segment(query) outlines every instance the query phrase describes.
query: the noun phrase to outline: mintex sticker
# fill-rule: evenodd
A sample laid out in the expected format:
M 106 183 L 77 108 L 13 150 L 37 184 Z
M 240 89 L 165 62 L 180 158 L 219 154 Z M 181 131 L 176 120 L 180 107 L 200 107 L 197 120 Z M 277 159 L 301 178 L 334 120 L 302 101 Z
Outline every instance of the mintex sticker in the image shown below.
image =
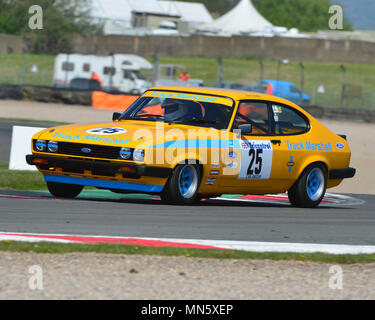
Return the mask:
M 237 179 L 269 179 L 272 167 L 273 157 L 273 150 L 272 145 L 270 141 L 241 141 L 241 156 L 240 171 Z

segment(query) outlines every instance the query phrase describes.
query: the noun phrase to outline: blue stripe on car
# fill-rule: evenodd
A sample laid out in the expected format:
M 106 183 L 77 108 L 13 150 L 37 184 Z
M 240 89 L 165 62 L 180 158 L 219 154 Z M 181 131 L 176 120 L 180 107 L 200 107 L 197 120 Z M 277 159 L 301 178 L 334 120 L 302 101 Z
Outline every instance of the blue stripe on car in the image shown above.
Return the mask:
M 157 193 L 162 191 L 164 187 L 163 185 L 149 185 L 133 183 L 101 180 L 80 178 L 63 176 L 51 175 L 45 175 L 44 178 L 46 182 L 50 182 L 70 184 L 88 186 L 103 188 L 110 189 L 117 189 L 133 191 L 144 192 L 155 192 Z
M 196 148 L 219 149 L 224 148 L 228 149 L 232 148 L 239 149 L 241 148 L 240 141 L 236 140 L 227 140 L 211 139 L 213 140 L 207 139 L 187 139 L 183 140 L 170 141 L 153 146 L 149 148 L 178 148 L 176 149 L 185 148 Z

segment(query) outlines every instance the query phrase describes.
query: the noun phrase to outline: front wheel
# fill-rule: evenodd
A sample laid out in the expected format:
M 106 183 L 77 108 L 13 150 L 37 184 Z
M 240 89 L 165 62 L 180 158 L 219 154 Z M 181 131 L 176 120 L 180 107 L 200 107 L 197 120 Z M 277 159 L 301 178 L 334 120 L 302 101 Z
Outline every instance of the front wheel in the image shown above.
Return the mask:
M 47 182 L 47 186 L 50 193 L 56 197 L 61 198 L 74 198 L 78 196 L 81 192 L 83 188 L 83 186 L 77 185 L 72 185 L 68 184 L 51 182 Z
M 166 185 L 164 190 L 161 195 L 162 200 L 169 203 L 176 204 L 185 205 L 189 205 L 193 204 L 199 200 L 198 191 L 200 183 L 200 170 L 198 166 L 194 165 L 187 164 L 183 164 L 176 167 Z
M 320 164 L 313 164 L 307 167 L 298 180 L 292 187 L 288 192 L 288 196 L 290 201 L 293 206 L 304 208 L 313 208 L 318 206 L 321 202 L 324 197 L 326 191 L 327 181 L 327 171 L 324 165 Z

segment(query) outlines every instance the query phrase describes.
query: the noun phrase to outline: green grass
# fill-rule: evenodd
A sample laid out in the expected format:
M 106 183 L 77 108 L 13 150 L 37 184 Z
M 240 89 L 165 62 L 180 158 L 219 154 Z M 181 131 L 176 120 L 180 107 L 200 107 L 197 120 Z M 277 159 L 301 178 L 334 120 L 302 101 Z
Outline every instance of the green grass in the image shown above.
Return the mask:
M 37 172 L 29 171 L 20 171 L 8 170 L 9 165 L 6 163 L 0 163 L 0 189 L 4 189 L 27 190 L 46 190 L 46 184 L 41 173 Z
M 87 244 L 65 244 L 44 242 L 34 243 L 7 241 L 0 241 L 0 251 L 15 252 L 25 252 L 61 254 L 74 253 L 89 253 L 112 254 L 139 255 L 164 256 L 183 256 L 191 258 L 231 259 L 279 260 L 313 262 L 343 264 L 370 263 L 375 263 L 375 255 L 364 254 L 360 255 L 333 255 L 321 253 L 310 253 L 306 254 L 294 253 L 260 253 L 229 250 L 209 250 L 193 249 L 173 248 L 169 247 L 165 248 L 161 248 L 134 246 L 101 244 L 97 245 Z
M 313 104 L 324 106 L 339 107 L 341 103 L 342 80 L 341 63 L 327 62 L 305 62 L 305 93 L 311 96 Z M 347 84 L 352 85 L 357 85 L 361 87 L 362 93 L 361 99 L 351 98 L 347 100 L 346 107 L 359 108 L 375 108 L 375 91 L 374 84 L 375 65 L 355 64 L 345 64 L 347 71 Z M 191 57 L 160 57 L 160 63 L 169 63 L 185 65 L 192 77 L 204 80 L 205 85 L 210 86 L 217 82 L 217 63 L 215 58 Z M 247 84 L 257 82 L 260 77 L 260 68 L 257 58 L 228 58 L 223 60 L 224 66 L 224 80 Z M 27 70 L 25 84 L 42 85 L 52 85 L 55 56 L 49 55 L 28 55 L 26 60 Z M 0 58 L 0 83 L 20 84 L 22 79 L 23 56 L 14 54 L 2 54 Z M 299 63 L 291 62 L 286 65 L 281 65 L 280 72 L 280 79 L 295 83 L 299 88 L 301 71 Z M 276 79 L 278 62 L 274 60 L 264 60 L 264 79 Z M 317 93 L 317 88 L 322 85 L 325 89 L 325 94 Z M 33 64 L 38 66 L 38 74 L 30 71 Z M 151 75 L 152 71 L 147 72 Z
M 55 57 L 51 55 L 40 55 L 26 54 L 25 69 L 26 71 L 24 81 L 25 84 L 48 86 L 52 85 L 54 69 L 54 61 Z M 21 54 L 0 54 L 0 83 L 13 84 L 21 84 L 23 79 L 24 56 Z M 38 67 L 38 72 L 36 73 L 31 72 L 31 69 L 34 64 Z
M 305 62 L 305 88 L 304 92 L 310 96 L 314 104 L 322 106 L 333 107 L 339 107 L 341 103 L 342 80 L 341 63 L 325 62 Z M 362 108 L 375 108 L 375 90 L 374 86 L 375 76 L 375 65 L 345 64 L 347 71 L 347 83 L 351 85 L 358 85 L 362 87 L 362 99 L 348 99 L 345 107 Z M 257 59 L 249 58 L 240 59 L 223 59 L 224 69 L 224 80 L 242 83 L 246 84 L 251 83 L 256 83 L 260 78 L 260 67 Z M 217 64 L 215 59 L 205 58 L 168 58 L 160 58 L 160 63 L 173 63 L 185 65 L 193 78 L 198 78 L 204 80 L 205 85 L 212 85 L 217 82 Z M 280 80 L 290 81 L 300 87 L 301 79 L 301 70 L 298 62 L 290 62 L 286 65 L 281 65 L 280 72 Z M 278 62 L 275 60 L 264 60 L 264 79 L 277 79 L 277 68 Z M 326 90 L 324 94 L 315 92 L 322 84 Z

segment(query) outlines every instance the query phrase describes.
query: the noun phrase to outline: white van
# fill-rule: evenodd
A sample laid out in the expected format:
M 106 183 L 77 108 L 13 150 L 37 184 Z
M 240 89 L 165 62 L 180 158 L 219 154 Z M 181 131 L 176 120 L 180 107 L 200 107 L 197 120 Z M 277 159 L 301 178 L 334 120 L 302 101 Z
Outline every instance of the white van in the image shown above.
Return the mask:
M 72 80 L 78 78 L 91 79 L 92 73 L 96 72 L 102 80 L 101 86 L 103 90 L 118 90 L 124 92 L 135 94 L 141 94 L 152 86 L 151 84 L 140 71 L 152 68 L 152 64 L 145 59 L 139 56 L 128 54 L 117 54 L 109 56 L 82 55 L 78 54 L 58 54 L 55 60 L 55 64 L 53 85 L 57 87 L 68 87 Z

